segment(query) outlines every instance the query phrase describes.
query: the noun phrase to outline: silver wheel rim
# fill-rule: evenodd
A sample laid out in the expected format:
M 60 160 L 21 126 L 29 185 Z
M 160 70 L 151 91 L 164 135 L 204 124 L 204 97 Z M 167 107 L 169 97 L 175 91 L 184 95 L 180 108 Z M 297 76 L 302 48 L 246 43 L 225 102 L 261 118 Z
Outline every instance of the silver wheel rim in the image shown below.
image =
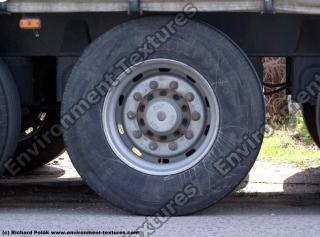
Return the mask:
M 120 75 L 117 79 L 117 86 L 110 89 L 105 99 L 102 114 L 103 127 L 105 135 L 112 150 L 122 161 L 135 170 L 152 175 L 170 175 L 179 173 L 189 169 L 201 161 L 210 150 L 218 134 L 219 120 L 219 108 L 215 94 L 205 78 L 193 68 L 183 63 L 174 60 L 164 59 L 153 59 L 136 64 Z

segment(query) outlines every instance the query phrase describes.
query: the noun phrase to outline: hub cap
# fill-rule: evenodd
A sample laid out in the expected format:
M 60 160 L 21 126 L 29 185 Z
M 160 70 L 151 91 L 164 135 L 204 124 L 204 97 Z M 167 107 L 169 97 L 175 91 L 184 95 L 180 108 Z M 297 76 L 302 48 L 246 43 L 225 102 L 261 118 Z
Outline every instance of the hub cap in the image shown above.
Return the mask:
M 118 79 L 120 83 L 109 91 L 104 103 L 102 117 L 105 134 L 112 149 L 122 161 L 131 167 L 141 172 L 154 175 L 168 175 L 181 172 L 190 168 L 202 159 L 208 153 L 214 142 L 217 135 L 219 122 L 219 110 L 217 100 L 208 82 L 196 71 L 187 65 L 174 60 L 162 59 L 153 59 L 133 66 L 126 72 L 121 74 Z

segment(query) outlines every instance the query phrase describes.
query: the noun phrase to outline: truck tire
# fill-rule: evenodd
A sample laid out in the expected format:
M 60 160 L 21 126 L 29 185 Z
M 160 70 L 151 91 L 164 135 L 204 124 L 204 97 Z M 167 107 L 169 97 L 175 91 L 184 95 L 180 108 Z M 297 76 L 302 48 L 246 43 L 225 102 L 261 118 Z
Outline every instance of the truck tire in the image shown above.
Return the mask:
M 309 133 L 316 145 L 320 148 L 320 141 L 319 136 L 317 131 L 316 116 L 316 105 L 312 105 L 308 103 L 304 103 L 306 104 L 302 104 L 302 112 L 305 124 Z
M 18 139 L 20 128 L 21 112 L 19 95 L 15 83 L 9 70 L 3 61 L 0 58 L 0 175 L 4 174 L 6 163 L 11 156 L 14 152 Z
M 13 159 L 16 163 L 20 165 L 19 170 L 15 175 L 19 174 L 21 172 L 30 171 L 46 164 L 54 159 L 63 153 L 65 149 L 62 134 L 58 136 L 54 135 L 50 132 L 52 127 L 56 125 L 60 125 L 60 105 L 55 105 L 49 106 L 43 105 L 45 106 L 31 106 L 28 111 L 23 118 L 22 123 L 22 131 L 20 135 L 20 139 L 15 152 Z M 24 160 L 20 163 L 19 161 L 19 157 L 30 149 L 34 148 L 35 145 L 37 147 L 36 152 L 28 156 L 29 160 Z
M 77 63 L 67 83 L 63 99 L 62 112 L 65 130 L 64 137 L 67 150 L 76 169 L 93 190 L 116 206 L 133 213 L 143 215 L 181 215 L 190 214 L 208 207 L 223 198 L 235 189 L 247 175 L 256 160 L 263 139 L 265 115 L 263 94 L 259 79 L 249 60 L 241 50 L 225 35 L 208 25 L 190 20 L 183 26 L 177 26 L 174 33 L 169 33 L 168 24 L 175 24 L 173 18 L 159 16 L 133 20 L 118 26 L 101 36 L 86 50 Z M 124 59 L 134 60 L 140 56 L 140 62 L 132 63 L 127 70 L 120 66 Z M 151 35 L 155 37 L 158 45 L 146 43 Z M 163 33 L 171 35 L 161 44 Z

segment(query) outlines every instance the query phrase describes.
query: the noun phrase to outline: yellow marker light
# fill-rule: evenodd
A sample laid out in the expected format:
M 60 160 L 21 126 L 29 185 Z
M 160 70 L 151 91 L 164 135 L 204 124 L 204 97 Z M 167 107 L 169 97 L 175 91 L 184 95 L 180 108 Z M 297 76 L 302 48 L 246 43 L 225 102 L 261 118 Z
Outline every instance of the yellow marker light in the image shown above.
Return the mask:
M 122 124 L 118 124 L 118 130 L 121 135 L 123 135 L 125 133 L 124 130 L 123 125 Z
M 19 25 L 21 29 L 28 30 L 37 30 L 41 29 L 41 20 L 38 18 L 23 18 L 19 20 L 21 21 L 20 22 Z
M 142 154 L 139 149 L 135 148 L 137 147 L 132 147 L 132 152 L 139 157 L 143 156 L 142 155 Z

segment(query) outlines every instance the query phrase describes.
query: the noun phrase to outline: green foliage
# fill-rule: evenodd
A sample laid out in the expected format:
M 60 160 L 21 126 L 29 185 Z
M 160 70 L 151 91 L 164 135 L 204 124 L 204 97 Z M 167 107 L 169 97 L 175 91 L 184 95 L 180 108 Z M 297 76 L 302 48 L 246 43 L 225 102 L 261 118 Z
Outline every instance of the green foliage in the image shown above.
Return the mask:
M 304 122 L 302 115 L 298 114 L 293 117 L 288 119 L 283 125 L 277 125 L 279 126 L 270 125 L 275 128 L 275 132 L 271 137 L 265 138 L 259 157 L 259 160 L 267 161 L 284 164 L 290 164 L 295 165 L 301 167 L 307 167 L 315 165 L 320 165 L 320 152 L 318 148 L 314 144 L 313 140 L 309 134 Z
M 268 121 L 267 122 L 270 126 L 274 128 L 274 130 L 284 132 L 289 134 L 295 139 L 306 144 L 307 145 L 312 145 L 313 143 L 312 137 L 310 135 L 305 125 L 303 117 L 300 112 L 295 115 L 296 116 L 292 116 L 286 119 L 283 124 L 279 125 L 280 124 L 273 124 Z
M 310 147 L 297 143 L 294 138 L 286 135 L 275 134 L 274 136 L 265 139 L 258 159 L 263 161 L 267 161 L 275 163 L 284 164 L 288 164 L 295 165 L 301 167 L 307 167 L 315 165 L 320 165 L 320 151 L 315 147 Z
M 302 116 L 297 116 L 296 119 L 296 135 L 300 137 L 303 141 L 312 141 L 312 139 L 306 127 Z

